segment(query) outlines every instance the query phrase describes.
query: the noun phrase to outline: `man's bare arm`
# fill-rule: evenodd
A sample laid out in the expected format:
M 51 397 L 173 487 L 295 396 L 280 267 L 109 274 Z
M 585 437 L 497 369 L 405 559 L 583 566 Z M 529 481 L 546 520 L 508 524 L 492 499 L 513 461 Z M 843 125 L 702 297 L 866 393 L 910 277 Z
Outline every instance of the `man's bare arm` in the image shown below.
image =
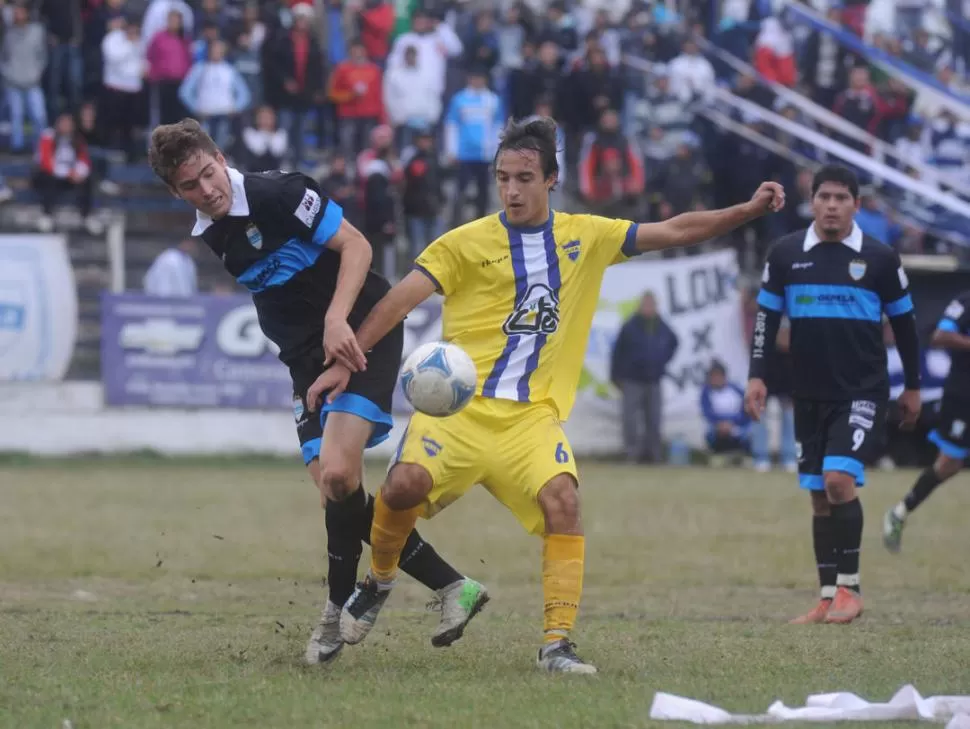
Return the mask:
M 413 270 L 393 287 L 374 307 L 358 329 L 357 338 L 360 347 L 365 353 L 369 350 L 409 314 L 417 306 L 435 292 L 437 286 L 429 277 L 420 271 Z
M 933 332 L 930 343 L 931 347 L 952 350 L 961 350 L 965 351 L 970 350 L 970 336 L 965 335 L 957 332 L 945 331 L 938 329 Z
M 636 247 L 639 253 L 693 245 L 721 236 L 769 212 L 776 212 L 784 206 L 784 191 L 780 183 L 764 182 L 758 189 L 750 201 L 724 209 L 684 213 L 662 222 L 639 224 L 636 234 Z
M 371 246 L 363 234 L 344 219 L 337 232 L 327 243 L 327 247 L 340 254 L 340 262 L 335 290 L 326 315 L 327 319 L 346 321 L 364 283 L 370 268 L 373 254 Z

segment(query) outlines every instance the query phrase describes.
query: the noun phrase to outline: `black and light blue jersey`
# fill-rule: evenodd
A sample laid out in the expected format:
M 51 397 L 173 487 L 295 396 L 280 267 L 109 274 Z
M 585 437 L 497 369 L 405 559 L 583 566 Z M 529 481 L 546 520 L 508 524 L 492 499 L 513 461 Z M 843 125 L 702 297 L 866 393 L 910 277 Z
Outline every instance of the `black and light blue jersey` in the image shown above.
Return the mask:
M 950 369 L 944 384 L 944 394 L 951 397 L 970 398 L 970 351 L 954 349 L 949 351 L 950 359 Z M 937 330 L 970 336 L 970 291 L 961 294 L 948 304 L 937 326 Z
M 882 323 L 883 313 L 890 318 L 913 315 L 913 305 L 908 289 L 908 281 L 899 257 L 894 250 L 866 235 L 855 224 L 850 235 L 839 243 L 821 242 L 813 227 L 782 237 L 770 250 L 764 270 L 758 302 L 763 309 L 787 315 L 791 323 L 791 353 L 793 365 L 793 396 L 803 399 L 834 401 L 859 399 L 882 400 L 887 399 L 889 387 Z M 752 357 L 759 357 L 759 333 L 757 322 Z
M 199 212 L 193 234 L 200 237 L 222 261 L 225 269 L 252 293 L 262 330 L 281 350 L 280 357 L 284 362 L 321 346 L 324 319 L 335 290 L 341 256 L 327 246 L 344 221 L 342 208 L 322 194 L 316 182 L 303 174 L 274 171 L 248 175 L 228 167 L 233 198 L 229 213 L 216 221 Z M 349 318 L 350 324 L 356 328 L 374 305 L 391 288 L 385 279 L 372 271 L 368 275 Z

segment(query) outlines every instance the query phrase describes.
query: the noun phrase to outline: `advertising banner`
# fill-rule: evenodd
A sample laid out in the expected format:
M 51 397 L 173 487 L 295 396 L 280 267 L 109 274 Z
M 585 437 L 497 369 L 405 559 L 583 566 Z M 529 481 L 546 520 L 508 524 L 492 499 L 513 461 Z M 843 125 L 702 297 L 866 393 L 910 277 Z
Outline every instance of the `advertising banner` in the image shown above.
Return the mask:
M 64 237 L 56 235 L 0 235 L 0 381 L 49 381 L 62 379 L 68 369 L 76 342 L 78 322 L 78 302 L 75 281 Z
M 278 349 L 261 333 L 252 300 L 247 296 L 199 296 L 182 299 L 166 299 L 132 294 L 104 295 L 102 302 L 102 374 L 106 404 L 200 408 L 204 407 L 269 409 L 292 408 L 292 389 L 287 368 L 277 359 Z

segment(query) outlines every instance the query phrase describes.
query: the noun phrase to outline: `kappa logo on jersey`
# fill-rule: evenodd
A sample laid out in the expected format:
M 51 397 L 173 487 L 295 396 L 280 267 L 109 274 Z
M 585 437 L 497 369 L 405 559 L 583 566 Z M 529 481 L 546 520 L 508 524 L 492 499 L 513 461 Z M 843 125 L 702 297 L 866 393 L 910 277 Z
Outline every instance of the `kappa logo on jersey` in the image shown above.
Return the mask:
M 251 223 L 246 228 L 245 232 L 247 239 L 252 247 L 258 250 L 262 249 L 263 243 L 263 236 L 255 224 Z
M 562 246 L 562 247 L 570 261 L 576 261 L 580 254 L 580 250 L 581 242 L 578 240 L 572 240 Z
M 864 277 L 867 269 L 867 265 L 865 261 L 860 259 L 854 259 L 849 264 L 848 269 L 850 277 L 855 281 L 858 281 Z
M 294 215 L 308 228 L 312 227 L 313 222 L 321 207 L 322 202 L 320 196 L 313 190 L 307 189 L 302 200 L 294 212 Z
M 503 331 L 507 336 L 527 334 L 551 334 L 557 331 L 559 323 L 559 300 L 555 292 L 544 284 L 534 284 L 529 288 L 523 301 L 506 320 L 503 326 Z
M 792 264 L 792 270 L 796 270 L 805 269 L 813 267 L 814 262 L 797 262 Z

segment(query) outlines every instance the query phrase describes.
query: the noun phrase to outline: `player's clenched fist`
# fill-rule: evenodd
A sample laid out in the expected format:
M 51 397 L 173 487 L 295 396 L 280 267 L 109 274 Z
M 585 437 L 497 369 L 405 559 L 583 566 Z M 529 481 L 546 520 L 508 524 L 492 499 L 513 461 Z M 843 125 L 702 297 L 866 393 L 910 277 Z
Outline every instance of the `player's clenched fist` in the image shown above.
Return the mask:
M 769 181 L 762 183 L 755 192 L 751 199 L 751 204 L 758 215 L 763 215 L 769 212 L 778 212 L 785 206 L 785 194 L 783 186 L 780 183 Z
M 763 413 L 765 408 L 767 396 L 767 389 L 763 380 L 758 378 L 752 378 L 748 382 L 745 394 L 744 403 L 746 413 L 756 422 L 760 422 Z

